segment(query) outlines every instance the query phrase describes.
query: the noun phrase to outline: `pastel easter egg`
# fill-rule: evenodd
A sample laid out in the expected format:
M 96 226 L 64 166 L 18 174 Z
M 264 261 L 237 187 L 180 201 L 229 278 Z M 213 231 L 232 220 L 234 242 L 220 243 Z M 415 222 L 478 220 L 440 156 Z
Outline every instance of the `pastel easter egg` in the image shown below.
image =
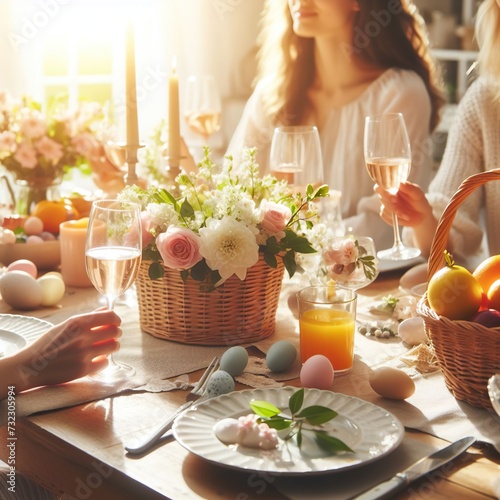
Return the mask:
M 330 389 L 333 383 L 334 377 L 334 369 L 329 359 L 322 355 L 313 355 L 305 361 L 300 372 L 300 380 L 303 387 L 310 388 L 315 388 L 325 390 Z
M 208 397 L 213 397 L 228 393 L 233 391 L 235 387 L 235 383 L 233 377 L 228 373 L 222 370 L 218 370 L 212 374 L 208 380 L 206 394 L 207 392 Z
M 8 265 L 7 272 L 16 270 L 23 271 L 27 273 L 36 279 L 38 274 L 38 270 L 35 264 L 31 261 L 27 259 L 21 259 L 14 261 Z
M 55 274 L 50 275 L 45 275 L 37 279 L 37 281 L 40 285 L 42 289 L 43 294 L 43 298 L 41 304 L 43 306 L 53 306 L 59 303 L 63 297 L 65 292 L 65 286 L 64 281 L 60 277 Z
M 233 377 L 240 375 L 244 370 L 247 365 L 249 357 L 246 349 L 241 346 L 233 346 L 224 352 L 221 357 L 220 362 L 220 369 L 228 373 Z
M 269 349 L 266 356 L 266 362 L 269 369 L 273 372 L 281 372 L 287 370 L 292 365 L 296 358 L 297 354 L 297 350 L 294 344 L 287 340 L 280 340 L 272 345 Z
M 369 383 L 374 391 L 381 396 L 388 399 L 401 400 L 409 398 L 415 392 L 415 384 L 414 382 L 407 373 L 399 369 L 391 367 L 380 367 L 372 372 L 369 378 Z
M 43 293 L 40 284 L 29 274 L 23 271 L 13 270 L 4 274 L 0 279 L 0 294 L 3 300 L 10 306 L 15 309 L 24 310 L 34 309 L 40 306 L 43 299 Z

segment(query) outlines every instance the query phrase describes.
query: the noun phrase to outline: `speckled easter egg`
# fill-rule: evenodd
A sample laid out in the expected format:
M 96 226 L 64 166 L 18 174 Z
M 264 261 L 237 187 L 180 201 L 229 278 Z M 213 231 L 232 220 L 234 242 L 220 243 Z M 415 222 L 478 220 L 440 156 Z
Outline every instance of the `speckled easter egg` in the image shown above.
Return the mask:
M 235 387 L 235 383 L 233 378 L 230 374 L 222 370 L 218 370 L 211 375 L 207 384 L 207 388 L 206 392 L 209 397 L 213 397 L 228 393 L 233 391 Z

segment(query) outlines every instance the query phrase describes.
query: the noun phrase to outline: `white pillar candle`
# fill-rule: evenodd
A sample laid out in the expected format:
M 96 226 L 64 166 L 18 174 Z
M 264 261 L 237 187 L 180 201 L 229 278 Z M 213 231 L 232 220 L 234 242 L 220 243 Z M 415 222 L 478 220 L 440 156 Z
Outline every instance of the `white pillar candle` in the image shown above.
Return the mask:
M 132 23 L 127 24 L 126 47 L 126 119 L 127 145 L 132 146 L 139 146 L 138 120 L 137 111 L 136 77 L 135 58 L 135 47 L 134 32 Z
M 180 156 L 180 128 L 179 95 L 178 77 L 176 73 L 175 63 L 173 66 L 172 73 L 169 78 L 169 129 L 168 152 L 169 157 L 173 159 L 178 159 Z

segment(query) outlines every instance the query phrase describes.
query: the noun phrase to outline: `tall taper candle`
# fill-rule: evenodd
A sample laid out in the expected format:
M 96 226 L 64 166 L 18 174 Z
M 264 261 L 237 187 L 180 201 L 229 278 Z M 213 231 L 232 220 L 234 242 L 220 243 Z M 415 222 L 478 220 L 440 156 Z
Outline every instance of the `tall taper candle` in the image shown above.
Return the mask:
M 172 159 L 179 159 L 181 154 L 180 147 L 180 127 L 179 94 L 178 78 L 176 71 L 175 63 L 174 61 L 172 72 L 169 78 L 169 129 L 168 152 L 168 156 Z
M 127 142 L 127 146 L 139 146 L 138 120 L 137 113 L 136 75 L 135 58 L 135 47 L 134 32 L 132 23 L 127 23 L 126 48 L 126 120 Z

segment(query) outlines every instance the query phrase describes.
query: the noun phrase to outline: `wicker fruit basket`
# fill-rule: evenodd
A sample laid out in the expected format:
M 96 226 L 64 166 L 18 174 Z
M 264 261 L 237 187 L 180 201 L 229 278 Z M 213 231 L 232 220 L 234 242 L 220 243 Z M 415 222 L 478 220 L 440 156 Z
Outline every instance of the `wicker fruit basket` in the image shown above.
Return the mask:
M 425 294 L 418 304 L 417 311 L 424 320 L 426 333 L 431 342 L 444 375 L 447 386 L 457 400 L 465 401 L 473 406 L 493 410 L 487 391 L 488 378 L 500 371 L 500 328 L 488 328 L 474 322 L 466 321 L 453 321 L 438 315 L 431 309 Z M 500 181 L 500 168 L 473 175 L 464 180 L 449 202 L 440 219 L 432 245 L 428 267 L 428 281 L 444 264 L 444 255 L 450 230 L 456 213 L 463 201 L 476 189 L 490 181 Z
M 274 269 L 268 266 L 261 255 L 257 264 L 248 270 L 246 279 L 242 281 L 236 275 L 229 278 L 223 285 L 208 293 L 200 290 L 200 283 L 190 278 L 184 284 L 179 271 L 167 268 L 162 279 L 151 280 L 148 275 L 150 261 L 142 262 L 136 283 L 141 327 L 143 331 L 160 338 L 187 344 L 208 345 L 235 345 L 258 341 L 268 337 L 275 332 L 275 319 L 284 271 L 283 262 L 278 258 L 278 267 Z

